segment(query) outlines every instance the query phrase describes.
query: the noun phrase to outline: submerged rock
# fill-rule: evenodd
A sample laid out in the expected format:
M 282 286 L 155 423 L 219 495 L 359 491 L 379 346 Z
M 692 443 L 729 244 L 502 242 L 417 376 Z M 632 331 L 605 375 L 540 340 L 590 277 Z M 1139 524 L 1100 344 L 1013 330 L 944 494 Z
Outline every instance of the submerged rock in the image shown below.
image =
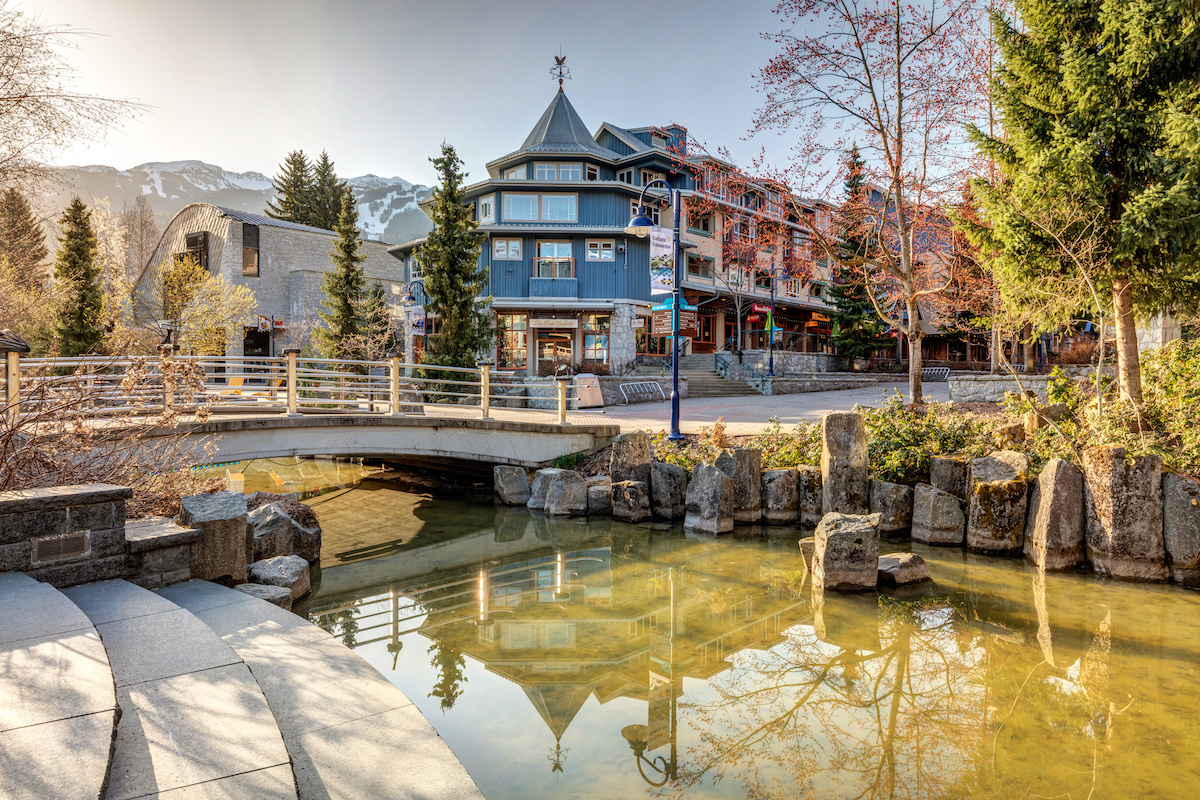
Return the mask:
M 912 526 L 913 490 L 908 486 L 872 479 L 869 483 L 870 512 L 880 514 L 881 518 L 879 528 L 880 534 L 901 534 L 908 533 Z
M 823 497 L 821 471 L 820 466 L 803 465 L 796 468 L 798 479 L 798 494 L 799 520 L 802 527 L 809 529 L 815 528 L 823 515 Z
M 496 465 L 493 470 L 494 492 L 500 503 L 507 505 L 526 505 L 530 498 L 530 483 L 524 469 L 516 466 L 502 465 Z
M 1088 558 L 1097 574 L 1114 577 L 1150 581 L 1164 581 L 1168 575 L 1163 534 L 1162 459 L 1156 455 L 1140 456 L 1127 463 L 1125 447 L 1094 447 L 1084 452 L 1083 467 L 1085 478 L 1086 545 Z
M 1023 550 L 1028 497 L 1028 459 L 1024 454 L 1013 451 L 1000 451 L 982 458 L 972 459 L 968 468 L 968 518 L 966 532 L 966 542 L 969 549 L 978 552 L 1005 554 L 1017 553 Z
M 1025 559 L 1045 570 L 1069 570 L 1084 560 L 1083 474 L 1074 464 L 1057 458 L 1048 462 L 1034 483 L 1029 497 L 1024 549 Z
M 930 573 L 927 565 L 921 557 L 913 553 L 892 553 L 881 556 L 878 561 L 878 582 L 882 585 L 893 587 L 908 585 L 930 580 Z
M 733 481 L 728 475 L 712 464 L 703 461 L 694 468 L 686 493 L 686 505 L 685 528 L 692 530 L 710 533 L 723 533 L 733 530 L 734 492 Z
M 867 591 L 876 588 L 878 566 L 879 514 L 854 515 L 827 513 L 816 528 L 812 570 L 814 585 L 826 590 L 841 591 Z
M 646 483 L 639 481 L 619 481 L 611 485 L 611 497 L 612 515 L 614 519 L 632 523 L 642 522 L 651 518 L 649 488 Z
M 606 475 L 601 478 L 588 478 L 587 483 L 587 499 L 589 516 L 608 516 L 612 515 L 611 492 L 611 481 Z
M 669 521 L 683 518 L 686 512 L 687 472 L 682 466 L 661 462 L 654 462 L 651 472 L 651 501 L 653 517 Z
M 856 515 L 866 514 L 869 510 L 868 485 L 868 444 L 864 421 L 861 415 L 855 412 L 829 412 L 822 419 L 822 448 L 821 467 L 823 510 L 826 515 L 833 513 Z
M 794 469 L 773 469 L 761 473 L 762 520 L 769 524 L 795 523 L 799 516 L 799 473 Z
M 914 494 L 914 510 L 911 536 L 914 541 L 943 545 L 962 545 L 964 540 L 965 519 L 961 501 L 955 496 L 926 484 L 918 484 Z
M 586 515 L 588 511 L 587 485 L 582 475 L 576 471 L 559 469 L 546 471 L 553 472 L 546 490 L 544 513 L 553 516 L 573 516 Z

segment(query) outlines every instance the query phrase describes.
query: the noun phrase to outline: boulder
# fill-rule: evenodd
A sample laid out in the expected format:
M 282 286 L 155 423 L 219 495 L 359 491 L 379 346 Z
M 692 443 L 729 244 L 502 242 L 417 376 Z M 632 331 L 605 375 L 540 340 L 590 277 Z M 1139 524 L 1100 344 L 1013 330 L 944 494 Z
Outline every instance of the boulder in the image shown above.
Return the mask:
M 1067 413 L 1067 407 L 1065 403 L 1058 403 L 1045 406 L 1025 413 L 1024 418 L 1024 428 L 1026 435 L 1032 434 L 1051 423 L 1060 421 Z
M 809 537 L 799 540 L 799 548 L 806 568 L 811 571 L 813 555 L 815 551 L 816 541 L 815 537 Z
M 1029 495 L 1024 547 L 1024 554 L 1027 560 L 1044 570 L 1070 570 L 1084 560 L 1083 487 L 1083 473 L 1072 463 L 1056 458 L 1048 462 L 1034 483 Z
M 292 597 L 290 589 L 286 587 L 254 583 L 244 583 L 233 588 L 253 597 L 269 602 L 286 610 L 290 610 L 292 605 Z
M 543 469 L 535 472 L 532 482 L 529 499 L 526 504 L 530 510 L 544 510 L 550 484 L 558 471 L 554 469 Z
M 611 480 L 606 476 L 599 476 L 587 479 L 587 489 L 588 511 L 589 516 L 608 516 L 612 515 L 611 492 Z
M 799 473 L 794 469 L 786 468 L 765 471 L 761 473 L 762 519 L 766 524 L 789 524 L 797 522 L 799 515 Z
M 544 513 L 553 516 L 573 516 L 586 515 L 588 511 L 587 485 L 582 475 L 576 471 L 561 469 L 544 471 L 555 473 L 550 478 L 546 493 Z
M 962 500 L 966 500 L 966 494 L 968 459 L 962 457 L 944 456 L 935 456 L 930 458 L 930 482 L 932 486 L 955 496 Z
M 647 484 L 639 481 L 622 481 L 611 484 L 611 499 L 612 515 L 614 519 L 632 523 L 642 522 L 651 518 L 650 491 Z
M 196 579 L 207 580 L 225 579 L 235 584 L 246 582 L 248 557 L 254 553 L 253 532 L 248 523 L 247 498 L 242 494 L 224 491 L 216 493 L 196 495 L 182 498 L 180 515 L 178 521 L 181 526 L 201 531 L 201 538 L 192 545 L 191 576 Z
M 877 579 L 880 585 L 895 587 L 908 585 L 930 580 L 930 574 L 926 562 L 919 556 L 913 553 L 892 553 L 881 556 L 878 561 Z
M 832 513 L 855 515 L 865 515 L 869 509 L 868 482 L 868 444 L 864 421 L 861 415 L 855 412 L 830 412 L 825 415 L 822 422 L 822 448 L 821 467 L 823 510 L 825 515 Z
M 710 533 L 723 533 L 733 529 L 734 496 L 733 480 L 725 473 L 712 464 L 701 462 L 694 469 L 686 491 L 685 528 L 692 530 Z
M 798 504 L 799 520 L 802 527 L 807 528 L 815 528 L 823 515 L 823 497 L 821 475 L 821 470 L 820 466 L 802 465 L 796 469 L 798 476 Z
M 496 465 L 493 471 L 494 492 L 499 502 L 505 505 L 525 505 L 529 502 L 531 493 L 529 480 L 524 469 L 520 467 L 507 465 Z
M 1174 473 L 1166 473 L 1163 477 L 1163 524 L 1165 552 L 1172 580 L 1189 588 L 1200 588 L 1200 481 Z
M 653 516 L 657 519 L 666 520 L 674 520 L 683 518 L 686 512 L 686 497 L 688 478 L 686 469 L 678 465 L 661 462 L 654 462 L 651 473 L 651 503 Z
M 851 515 L 835 513 L 826 513 L 816 528 L 812 570 L 814 586 L 833 591 L 868 591 L 877 588 L 878 552 L 880 514 Z
M 1000 427 L 997 431 L 997 440 L 1004 446 L 1024 444 L 1025 438 L 1025 427 L 1023 422 L 1013 422 Z
M 284 587 L 289 589 L 292 602 L 310 592 L 310 574 L 308 562 L 299 556 L 290 555 L 253 562 L 249 568 L 250 582 L 264 585 Z
M 252 527 L 253 545 L 252 560 L 256 561 L 283 555 L 299 555 L 311 563 L 320 560 L 321 528 L 307 528 L 294 519 L 278 504 L 271 503 L 256 508 L 248 514 L 248 524 Z
M 734 482 L 734 515 L 735 523 L 749 524 L 759 522 L 762 516 L 761 499 L 761 451 L 751 448 L 735 448 L 723 450 L 715 461 L 716 466 L 732 478 Z
M 880 534 L 907 534 L 912 527 L 913 489 L 908 486 L 872 479 L 869 483 L 869 499 L 871 512 L 880 514 L 881 518 L 879 528 Z
M 1163 531 L 1162 460 L 1158 455 L 1140 456 L 1127 463 L 1125 447 L 1103 446 L 1085 450 L 1083 460 L 1087 556 L 1097 574 L 1120 578 L 1161 582 L 1168 577 Z
M 961 501 L 951 494 L 926 484 L 918 484 L 914 493 L 914 506 L 911 538 L 915 541 L 931 544 L 962 546 L 964 539 L 965 520 Z
M 968 515 L 966 533 L 966 541 L 968 549 L 978 552 L 1004 554 L 1018 553 L 1023 550 L 1028 497 L 1028 459 L 1024 454 L 1013 451 L 1000 451 L 982 458 L 972 459 L 968 468 Z
M 639 481 L 649 485 L 651 481 L 651 450 L 648 435 L 643 431 L 635 431 L 618 435 L 612 440 L 609 475 L 614 483 L 625 481 Z

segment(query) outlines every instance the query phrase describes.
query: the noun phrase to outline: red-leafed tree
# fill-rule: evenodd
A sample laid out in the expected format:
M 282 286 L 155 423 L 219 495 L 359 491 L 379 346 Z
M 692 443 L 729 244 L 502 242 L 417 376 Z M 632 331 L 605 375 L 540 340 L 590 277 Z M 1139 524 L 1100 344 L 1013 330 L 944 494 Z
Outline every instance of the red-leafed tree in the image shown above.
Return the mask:
M 980 118 L 979 96 L 963 86 L 978 75 L 982 0 L 931 0 L 915 5 L 892 0 L 784 0 L 774 9 L 785 25 L 784 31 L 768 36 L 781 50 L 759 71 L 758 82 L 765 99 L 753 122 L 752 132 L 793 131 L 797 133 L 796 158 L 781 175 L 796 191 L 813 196 L 828 192 L 826 182 L 840 178 L 827 165 L 856 140 L 863 156 L 867 190 L 857 199 L 849 199 L 828 223 L 811 225 L 814 243 L 841 268 L 859 271 L 880 319 L 909 338 L 909 393 L 913 403 L 922 403 L 922 315 L 927 323 L 939 312 L 943 320 L 957 281 L 952 222 L 947 211 L 961 200 L 961 191 L 971 167 L 963 123 Z M 862 258 L 849 258 L 840 240 L 848 234 L 868 244 Z

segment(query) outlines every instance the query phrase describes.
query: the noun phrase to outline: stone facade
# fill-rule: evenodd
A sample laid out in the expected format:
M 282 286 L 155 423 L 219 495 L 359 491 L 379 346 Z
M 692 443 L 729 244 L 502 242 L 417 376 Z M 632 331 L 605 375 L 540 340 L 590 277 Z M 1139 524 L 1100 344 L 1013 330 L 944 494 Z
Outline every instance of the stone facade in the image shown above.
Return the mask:
M 812 373 L 840 372 L 848 368 L 848 362 L 843 357 L 821 353 L 802 353 L 776 350 L 773 356 L 775 377 L 782 379 L 793 377 L 806 377 Z M 771 357 L 767 350 L 743 350 L 740 356 L 734 355 L 726 359 L 727 363 L 723 371 L 729 380 L 749 380 L 758 378 L 754 371 L 765 374 L 768 370 L 768 363 Z
M 1003 400 L 1006 393 L 1020 394 L 1021 390 L 1016 379 L 1010 375 L 964 374 L 949 377 L 949 398 L 951 402 L 999 402 Z M 1019 381 L 1024 390 L 1034 392 L 1042 404 L 1048 401 L 1047 388 L 1050 379 L 1050 375 L 1021 375 Z M 1076 377 L 1095 374 L 1092 368 L 1083 366 L 1075 367 L 1068 365 L 1061 370 L 1069 377 Z
M 609 350 L 609 366 L 615 370 L 620 370 L 632 366 L 637 355 L 637 330 L 633 328 L 632 323 L 636 316 L 636 307 L 629 303 L 615 303 L 610 317 L 608 346 Z M 605 405 L 609 404 L 607 396 Z M 667 390 L 669 396 L 669 386 Z

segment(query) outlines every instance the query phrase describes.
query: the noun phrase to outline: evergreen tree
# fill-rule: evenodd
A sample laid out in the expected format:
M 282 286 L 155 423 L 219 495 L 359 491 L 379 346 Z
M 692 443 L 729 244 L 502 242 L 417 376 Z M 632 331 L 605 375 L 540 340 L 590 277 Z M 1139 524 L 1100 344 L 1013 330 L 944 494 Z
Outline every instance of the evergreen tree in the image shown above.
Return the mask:
M 365 259 L 359 252 L 360 245 L 357 227 L 357 210 L 349 190 L 343 192 L 339 217 L 334 229 L 338 236 L 335 249 L 331 254 L 334 269 L 324 275 L 322 287 L 325 298 L 319 315 L 324 327 L 316 329 L 315 333 L 320 351 L 327 358 L 352 358 L 360 345 L 364 330 L 363 313 L 366 289 L 366 279 L 362 264 Z
M 280 167 L 280 173 L 273 181 L 277 196 L 267 204 L 266 213 L 270 218 L 308 225 L 316 225 L 313 213 L 313 189 L 314 173 L 312 165 L 302 150 L 296 150 L 288 153 Z
M 322 228 L 333 230 L 341 212 L 342 195 L 348 190 L 347 184 L 338 180 L 333 162 L 329 157 L 327 152 L 323 150 L 313 169 L 310 189 L 309 212 L 310 224 Z
M 6 260 L 13 269 L 13 276 L 23 288 L 41 287 L 45 278 L 45 263 L 48 256 L 44 232 L 23 194 L 11 186 L 0 195 L 0 260 Z
M 867 358 L 877 350 L 892 346 L 895 340 L 883 335 L 884 327 L 867 292 L 865 281 L 861 272 L 855 268 L 867 255 L 868 240 L 862 222 L 866 210 L 864 163 L 855 144 L 847 154 L 844 203 L 839 219 L 839 238 L 845 255 L 833 272 L 831 284 L 828 288 L 828 298 L 837 309 L 830 314 L 835 328 L 831 339 L 839 354 L 850 359 Z
M 1003 295 L 1009 287 L 1036 285 L 1050 293 L 1075 267 L 1065 242 L 1093 234 L 1099 241 L 1094 275 L 1087 277 L 1111 302 L 1117 330 L 1118 369 L 1123 398 L 1141 404 L 1140 370 L 1134 316 L 1196 303 L 1200 295 L 1200 134 L 1195 121 L 1200 113 L 1200 49 L 1196 44 L 1200 7 L 1190 0 L 1146 0 L 1136 3 L 1102 2 L 1050 3 L 1043 0 L 1015 0 L 1020 25 L 994 14 L 1003 59 L 991 92 L 1003 122 L 1004 138 L 993 138 L 974 128 L 971 133 L 987 155 L 998 161 L 1004 179 L 993 184 L 981 180 L 973 185 L 989 227 L 975 226 L 974 237 L 989 254 Z M 1031 220 L 1060 214 L 1058 209 L 1082 209 L 1087 231 L 1073 231 L 1070 218 L 1036 226 Z M 1037 298 L 1024 294 L 1029 319 L 1044 320 Z M 1066 237 L 1047 236 L 1046 228 L 1066 231 Z
M 101 317 L 103 295 L 100 279 L 100 271 L 96 260 L 98 245 L 90 220 L 90 211 L 76 195 L 60 219 L 59 249 L 54 264 L 54 279 L 62 297 L 53 328 L 60 355 L 75 356 L 93 352 L 102 339 Z
M 423 362 L 446 366 L 475 367 L 477 357 L 489 350 L 492 339 L 489 309 L 490 297 L 484 297 L 487 285 L 487 272 L 479 267 L 480 243 L 471 207 L 466 200 L 463 182 L 465 175 L 460 169 L 462 163 L 451 145 L 443 144 L 441 157 L 432 159 L 441 180 L 432 195 L 432 216 L 434 228 L 418 252 L 424 274 L 424 291 L 428 299 L 426 310 L 439 318 L 440 335 L 430 337 Z

